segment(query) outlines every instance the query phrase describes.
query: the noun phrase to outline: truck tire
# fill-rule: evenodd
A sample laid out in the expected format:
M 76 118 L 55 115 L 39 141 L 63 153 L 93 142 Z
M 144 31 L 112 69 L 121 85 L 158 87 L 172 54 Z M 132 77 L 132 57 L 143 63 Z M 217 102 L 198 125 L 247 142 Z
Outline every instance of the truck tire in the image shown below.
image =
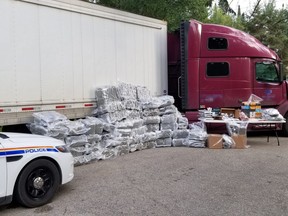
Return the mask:
M 288 113 L 286 113 L 284 117 L 286 121 L 286 122 L 287 123 L 283 124 L 282 129 L 282 135 L 286 137 L 288 137 Z
M 14 195 L 19 204 L 28 207 L 32 208 L 33 207 L 37 207 L 43 205 L 47 203 L 51 200 L 58 188 L 60 184 L 60 175 L 58 170 L 55 164 L 49 160 L 43 159 L 39 159 L 31 162 L 23 169 L 18 177 L 15 187 L 15 191 Z

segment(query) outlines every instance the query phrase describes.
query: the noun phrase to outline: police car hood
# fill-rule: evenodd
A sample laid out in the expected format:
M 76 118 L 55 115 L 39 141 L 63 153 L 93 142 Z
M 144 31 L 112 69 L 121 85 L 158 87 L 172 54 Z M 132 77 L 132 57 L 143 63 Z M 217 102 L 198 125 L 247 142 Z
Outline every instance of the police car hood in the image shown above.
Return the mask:
M 55 146 L 64 145 L 64 142 L 61 141 L 50 137 L 43 136 L 30 134 L 20 133 L 8 133 L 1 132 L 0 135 L 0 141 L 1 145 L 5 148 L 22 147 L 27 147 L 27 146 L 31 147 L 48 146 Z

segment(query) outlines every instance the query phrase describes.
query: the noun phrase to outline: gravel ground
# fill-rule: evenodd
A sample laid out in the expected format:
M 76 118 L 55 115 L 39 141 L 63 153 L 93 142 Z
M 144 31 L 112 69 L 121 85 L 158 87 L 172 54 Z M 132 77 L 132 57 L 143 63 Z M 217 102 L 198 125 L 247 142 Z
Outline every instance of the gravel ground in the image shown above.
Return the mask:
M 194 215 L 201 216 L 222 215 L 240 216 L 255 215 L 264 216 L 287 215 L 288 209 L 288 185 L 287 181 L 288 175 L 288 138 L 280 138 L 281 145 L 277 146 L 276 137 L 270 137 L 270 142 L 266 142 L 266 137 L 249 136 L 248 141 L 250 148 L 246 149 L 199 149 L 182 147 L 150 149 L 133 153 L 110 160 L 96 162 L 75 168 L 75 177 L 73 181 L 61 187 L 51 203 L 41 207 L 32 209 L 24 208 L 16 204 L 0 207 L 0 215 L 18 216 L 45 215 L 94 215 L 142 215 L 173 216 Z

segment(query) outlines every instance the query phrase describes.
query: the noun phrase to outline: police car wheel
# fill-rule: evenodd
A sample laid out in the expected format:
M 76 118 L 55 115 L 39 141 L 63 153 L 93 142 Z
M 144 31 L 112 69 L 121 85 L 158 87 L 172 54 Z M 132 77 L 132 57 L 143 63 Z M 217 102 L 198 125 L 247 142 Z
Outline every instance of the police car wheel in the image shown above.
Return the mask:
M 17 180 L 15 187 L 15 197 L 18 202 L 23 205 L 27 207 L 35 207 L 43 205 L 47 203 L 51 200 L 58 188 L 60 184 L 60 175 L 58 170 L 54 163 L 48 160 L 44 159 L 39 159 L 34 161 L 33 161 L 26 166 L 21 172 Z

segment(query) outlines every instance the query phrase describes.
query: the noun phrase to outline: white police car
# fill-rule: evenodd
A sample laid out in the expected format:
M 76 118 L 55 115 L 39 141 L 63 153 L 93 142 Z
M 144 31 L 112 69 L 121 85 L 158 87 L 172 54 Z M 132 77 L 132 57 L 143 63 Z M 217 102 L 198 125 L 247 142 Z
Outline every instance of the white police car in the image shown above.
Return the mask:
M 12 133 L 0 133 L 0 205 L 8 204 L 14 199 L 26 207 L 36 207 L 45 204 L 50 201 L 60 185 L 68 182 L 72 180 L 74 176 L 74 172 L 73 157 L 65 146 L 65 143 L 59 140 L 48 137 L 30 134 Z

